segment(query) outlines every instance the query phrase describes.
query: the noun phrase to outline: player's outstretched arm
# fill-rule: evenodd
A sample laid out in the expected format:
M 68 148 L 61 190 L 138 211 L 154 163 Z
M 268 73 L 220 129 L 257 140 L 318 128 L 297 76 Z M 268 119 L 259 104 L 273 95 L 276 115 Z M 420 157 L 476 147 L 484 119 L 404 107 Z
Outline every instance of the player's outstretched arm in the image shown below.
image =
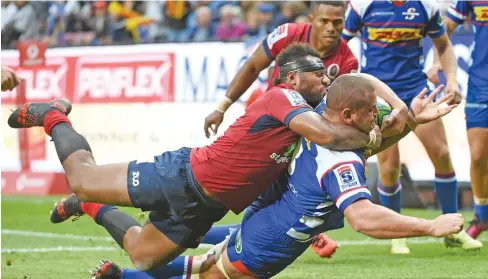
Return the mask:
M 375 145 L 376 141 L 371 139 L 370 135 L 351 126 L 337 123 L 330 123 L 314 111 L 310 111 L 301 113 L 291 119 L 289 125 L 290 129 L 311 141 L 317 144 L 333 150 L 353 150 L 363 148 L 368 146 L 371 147 Z M 378 135 L 378 142 L 380 139 L 380 135 Z
M 438 74 L 442 69 L 442 66 L 440 61 L 439 54 L 436 47 L 434 47 L 433 50 L 434 54 L 434 58 L 432 66 L 426 73 L 429 81 L 436 85 L 440 83 L 440 80 Z M 450 37 L 459 24 L 450 19 L 449 17 L 445 16 L 444 19 L 447 36 Z
M 433 220 L 412 217 L 401 215 L 383 206 L 377 205 L 366 199 L 362 199 L 353 203 L 344 210 L 344 215 L 354 230 L 374 238 L 385 239 L 389 239 L 411 237 L 429 236 L 436 237 L 444 237 L 461 231 L 464 220 L 462 214 L 448 214 L 442 215 Z
M 384 137 L 379 148 L 373 150 L 371 155 L 376 154 L 386 149 L 404 137 L 413 130 L 420 124 L 424 124 L 435 120 L 449 113 L 457 106 L 456 104 L 448 105 L 454 97 L 454 94 L 446 94 L 434 102 L 434 98 L 441 92 L 444 86 L 440 84 L 427 98 L 426 95 L 428 91 L 425 87 L 413 100 L 411 106 L 411 111 L 409 111 L 409 118 L 406 125 L 401 133 L 390 137 Z
M 237 100 L 241 97 L 257 78 L 261 71 L 267 68 L 271 63 L 272 61 L 266 54 L 262 43 L 260 45 L 238 72 L 231 82 L 227 91 L 226 95 L 215 110 L 205 118 L 204 130 L 207 138 L 210 136 L 210 128 L 215 135 L 221 123 L 222 123 L 225 111 Z

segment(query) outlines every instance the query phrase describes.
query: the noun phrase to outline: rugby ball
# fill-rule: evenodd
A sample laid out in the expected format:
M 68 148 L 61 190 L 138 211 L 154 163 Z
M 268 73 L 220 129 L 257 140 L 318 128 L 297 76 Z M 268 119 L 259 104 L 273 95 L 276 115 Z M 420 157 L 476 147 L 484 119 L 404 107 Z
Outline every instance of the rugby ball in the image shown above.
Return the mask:
M 382 99 L 378 97 L 377 98 L 377 103 L 378 113 L 376 117 L 376 123 L 381 129 L 382 127 L 384 122 L 390 114 L 392 111 L 392 110 L 391 106 Z

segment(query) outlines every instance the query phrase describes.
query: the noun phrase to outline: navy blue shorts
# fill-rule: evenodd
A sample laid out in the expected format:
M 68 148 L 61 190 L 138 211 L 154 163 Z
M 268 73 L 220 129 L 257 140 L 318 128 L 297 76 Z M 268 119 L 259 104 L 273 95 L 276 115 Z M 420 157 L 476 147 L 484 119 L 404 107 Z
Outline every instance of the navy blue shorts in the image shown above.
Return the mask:
M 470 82 L 468 82 L 468 90 L 467 94 L 465 111 L 466 119 L 467 129 L 476 128 L 488 128 L 488 87 L 483 87 L 477 86 Z
M 218 221 L 226 215 L 228 209 L 220 203 L 206 196 L 198 183 L 194 178 L 189 163 L 191 148 L 182 148 L 176 151 L 169 151 L 154 157 L 154 162 L 141 162 L 133 161 L 129 163 L 127 180 L 129 196 L 134 207 L 140 208 L 144 211 L 150 211 L 149 218 L 150 222 L 175 243 L 184 248 L 196 248 L 213 223 Z

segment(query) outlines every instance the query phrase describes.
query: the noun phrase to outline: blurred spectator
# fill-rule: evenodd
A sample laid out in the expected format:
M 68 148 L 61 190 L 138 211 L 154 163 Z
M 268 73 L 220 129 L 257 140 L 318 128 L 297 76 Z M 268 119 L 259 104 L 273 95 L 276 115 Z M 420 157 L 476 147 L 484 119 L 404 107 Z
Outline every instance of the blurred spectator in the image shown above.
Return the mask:
M 258 30 L 259 36 L 264 36 L 272 32 L 275 28 L 274 21 L 273 23 L 275 9 L 274 8 L 271 4 L 264 3 L 257 5 L 258 15 L 257 19 L 258 21 Z
M 188 28 L 185 40 L 194 41 L 209 41 L 213 39 L 215 34 L 215 26 L 212 22 L 212 10 L 207 6 L 201 6 L 196 9 L 195 13 L 196 17 L 196 25 Z
M 98 1 L 93 4 L 93 16 L 89 20 L 88 24 L 91 30 L 93 30 L 95 34 L 94 40 L 92 44 L 98 45 L 103 44 L 101 45 L 110 44 L 112 41 L 110 35 L 110 19 L 107 12 L 107 3 L 104 1 Z
M 231 40 L 239 40 L 245 35 L 247 27 L 241 20 L 241 11 L 240 7 L 236 6 L 228 5 L 224 5 L 220 10 L 220 22 L 217 28 L 216 34 L 216 38 L 220 40 L 226 41 Z
M 301 1 L 290 1 L 288 2 L 284 2 L 281 4 L 281 8 L 279 13 L 276 16 L 274 23 L 275 27 L 289 22 L 296 22 L 297 17 L 305 15 L 306 11 L 306 7 L 304 3 Z
M 4 28 L 5 24 L 10 21 L 17 11 L 17 8 L 15 4 L 10 1 L 2 1 L 1 4 L 1 28 L 2 32 Z
M 36 13 L 34 9 L 28 2 L 24 1 L 15 1 L 17 12 L 13 14 L 5 24 L 2 31 L 2 48 L 8 47 L 13 45 L 16 41 L 21 40 L 27 40 L 34 39 L 38 38 L 39 34 L 39 24 L 37 24 Z
M 163 6 L 164 14 L 164 34 L 168 42 L 178 42 L 183 40 L 185 35 L 185 31 L 187 26 L 187 18 L 191 11 L 190 9 L 191 7 L 189 1 L 165 1 Z

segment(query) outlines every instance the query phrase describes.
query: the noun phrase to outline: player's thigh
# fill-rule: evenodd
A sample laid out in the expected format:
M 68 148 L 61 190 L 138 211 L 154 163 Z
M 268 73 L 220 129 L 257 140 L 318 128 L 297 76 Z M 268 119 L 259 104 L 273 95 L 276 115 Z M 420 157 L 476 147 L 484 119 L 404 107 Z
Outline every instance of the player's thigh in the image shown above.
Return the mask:
M 79 172 L 78 177 L 73 179 L 73 176 L 68 176 L 70 187 L 73 192 L 81 199 L 85 201 L 101 203 L 106 204 L 126 206 L 132 206 L 127 189 L 127 183 L 128 163 L 116 163 L 103 165 L 81 164 L 75 172 Z
M 151 222 L 145 224 L 136 237 L 130 238 L 124 238 L 124 247 L 127 251 L 132 261 L 138 269 L 147 270 L 157 265 L 164 265 L 168 263 L 186 250 L 186 249 L 174 242 L 157 227 Z
M 415 133 L 425 148 L 430 158 L 434 164 L 439 163 L 443 163 L 439 161 L 447 161 L 446 163 L 450 164 L 449 150 L 448 145 L 447 138 L 444 125 L 442 119 L 438 119 L 431 122 L 424 124 L 420 125 L 415 129 Z

